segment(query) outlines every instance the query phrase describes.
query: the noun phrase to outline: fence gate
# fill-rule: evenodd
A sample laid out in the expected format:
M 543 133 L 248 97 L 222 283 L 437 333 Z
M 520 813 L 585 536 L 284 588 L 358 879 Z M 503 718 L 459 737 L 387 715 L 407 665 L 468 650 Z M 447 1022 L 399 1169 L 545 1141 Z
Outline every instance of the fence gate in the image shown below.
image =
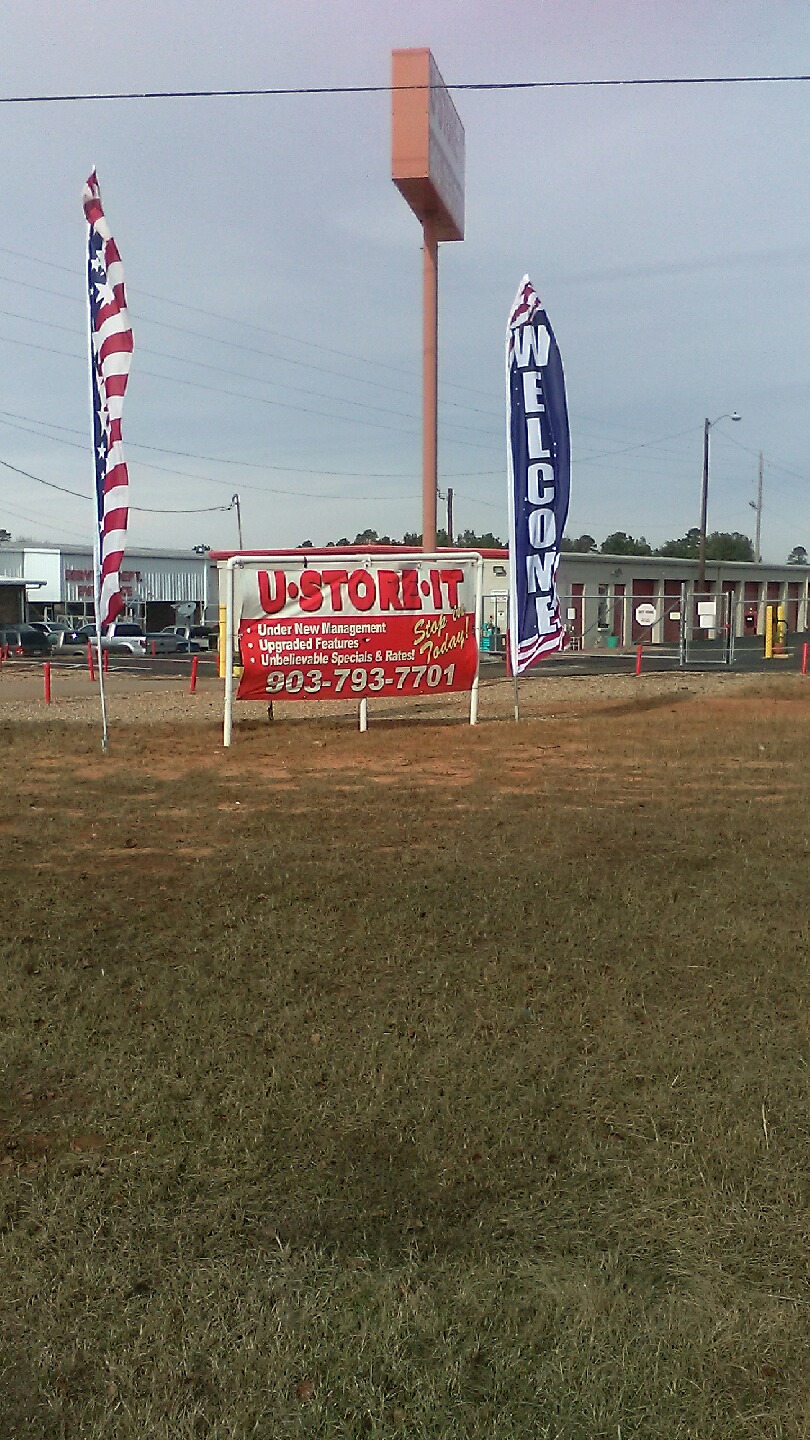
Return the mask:
M 482 597 L 483 615 L 481 651 L 491 657 L 506 656 L 509 601 L 507 592 L 494 591 Z
M 729 593 L 705 592 L 686 593 L 685 586 L 681 601 L 681 664 L 731 666 L 734 661 L 735 640 L 733 618 L 733 596 Z
M 596 592 L 578 591 L 560 599 L 572 650 L 617 652 L 617 659 L 643 644 L 652 662 L 658 661 L 666 668 L 732 666 L 735 657 L 734 598 L 730 592 L 695 592 L 685 583 L 679 593 L 647 594 L 630 587 L 601 585 Z M 508 597 L 501 592 L 483 596 L 482 650 L 493 658 L 505 654 L 508 623 Z

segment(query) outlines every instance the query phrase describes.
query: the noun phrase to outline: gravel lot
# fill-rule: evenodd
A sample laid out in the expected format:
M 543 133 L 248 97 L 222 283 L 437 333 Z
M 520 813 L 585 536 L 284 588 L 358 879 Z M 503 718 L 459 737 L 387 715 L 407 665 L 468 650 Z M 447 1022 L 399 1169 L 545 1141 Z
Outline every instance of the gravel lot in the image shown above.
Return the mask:
M 520 681 L 521 714 L 526 718 L 542 716 L 561 703 L 589 705 L 601 701 L 627 702 L 675 694 L 740 696 L 800 691 L 807 682 L 796 674 L 750 675 L 732 673 L 684 674 L 679 672 L 575 677 L 555 676 L 551 666 L 544 673 Z M 218 725 L 223 719 L 223 685 L 217 678 L 200 678 L 196 694 L 191 695 L 185 677 L 127 673 L 110 673 L 105 680 L 109 725 Z M 10 662 L 0 670 L 0 719 L 9 722 L 43 722 L 91 726 L 99 724 L 98 690 L 83 670 L 53 668 L 51 705 L 44 704 L 42 665 Z M 389 719 L 464 719 L 468 712 L 468 696 L 425 697 L 405 702 L 393 697 L 369 702 L 369 725 L 378 717 Z M 275 720 L 294 721 L 315 717 L 327 723 L 356 721 L 357 701 L 276 703 Z M 479 704 L 479 723 L 513 718 L 513 683 L 507 679 L 488 679 L 482 675 Z M 264 703 L 241 702 L 234 705 L 234 728 L 267 719 Z

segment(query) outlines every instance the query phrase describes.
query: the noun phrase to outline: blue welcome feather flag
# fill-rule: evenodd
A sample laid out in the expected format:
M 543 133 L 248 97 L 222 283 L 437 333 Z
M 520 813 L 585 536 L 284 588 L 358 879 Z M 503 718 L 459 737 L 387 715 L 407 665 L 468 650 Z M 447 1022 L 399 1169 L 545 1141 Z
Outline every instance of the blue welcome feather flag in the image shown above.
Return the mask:
M 556 584 L 561 541 L 568 512 L 570 488 L 570 439 L 563 367 L 556 339 L 543 307 L 527 275 L 520 285 L 508 322 L 506 352 L 510 583 L 509 651 L 511 671 L 516 676 L 547 654 L 563 650 L 568 640 L 561 613 Z

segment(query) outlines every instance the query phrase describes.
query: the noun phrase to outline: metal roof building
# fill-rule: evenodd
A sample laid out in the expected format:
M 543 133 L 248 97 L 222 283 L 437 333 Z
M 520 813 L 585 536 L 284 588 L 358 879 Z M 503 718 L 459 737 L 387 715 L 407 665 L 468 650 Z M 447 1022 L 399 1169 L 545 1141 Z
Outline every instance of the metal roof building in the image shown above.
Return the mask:
M 15 577 L 0 576 L 0 625 L 13 625 L 24 620 L 25 616 L 26 586 L 24 581 Z
M 206 554 L 182 551 L 134 549 L 127 552 L 121 578 L 127 614 L 152 629 L 180 621 L 214 623 L 217 617 L 217 570 Z M 0 577 L 24 583 L 27 590 L 27 619 L 65 618 L 82 622 L 93 615 L 93 559 L 91 547 L 3 542 L 0 546 Z
M 706 561 L 704 585 L 697 594 L 698 561 L 673 557 L 564 552 L 561 556 L 557 579 L 559 599 L 572 643 L 576 648 L 625 647 L 637 644 L 676 644 L 680 637 L 682 613 L 693 612 L 698 630 L 705 617 L 705 629 L 722 628 L 740 638 L 764 635 L 767 605 L 783 605 L 789 634 L 806 634 L 810 620 L 810 566 L 732 561 Z M 508 617 L 509 562 L 507 550 L 481 549 L 484 560 L 484 623 L 500 645 L 506 632 Z M 353 545 L 326 548 L 337 558 L 403 553 L 407 546 Z M 312 551 L 304 547 L 272 552 L 298 558 L 305 564 Z M 267 552 L 226 550 L 212 554 L 222 564 L 233 554 L 257 555 Z M 641 607 L 642 614 L 655 611 L 652 623 L 640 623 L 637 613 Z
M 706 561 L 704 587 L 697 593 L 698 561 L 673 557 L 567 553 L 561 555 L 557 580 L 560 603 L 572 642 L 577 648 L 592 649 L 610 643 L 622 647 L 641 643 L 672 644 L 678 641 L 682 605 L 709 613 L 712 600 L 716 602 L 715 617 L 718 623 L 726 623 L 737 637 L 764 635 L 766 606 L 783 605 L 789 634 L 806 634 L 810 623 L 810 566 L 732 561 Z M 508 552 L 488 552 L 485 567 L 485 619 L 502 633 L 506 630 L 508 583 Z M 640 606 L 653 607 L 656 618 L 652 624 L 642 625 L 636 616 Z

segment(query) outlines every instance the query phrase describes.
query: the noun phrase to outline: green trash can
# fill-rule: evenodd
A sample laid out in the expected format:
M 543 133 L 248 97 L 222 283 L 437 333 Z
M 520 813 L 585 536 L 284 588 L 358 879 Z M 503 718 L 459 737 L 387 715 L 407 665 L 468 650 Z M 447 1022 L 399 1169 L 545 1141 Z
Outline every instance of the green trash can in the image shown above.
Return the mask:
M 610 649 L 617 649 L 619 644 L 619 637 L 611 634 L 606 637 L 606 646 Z

